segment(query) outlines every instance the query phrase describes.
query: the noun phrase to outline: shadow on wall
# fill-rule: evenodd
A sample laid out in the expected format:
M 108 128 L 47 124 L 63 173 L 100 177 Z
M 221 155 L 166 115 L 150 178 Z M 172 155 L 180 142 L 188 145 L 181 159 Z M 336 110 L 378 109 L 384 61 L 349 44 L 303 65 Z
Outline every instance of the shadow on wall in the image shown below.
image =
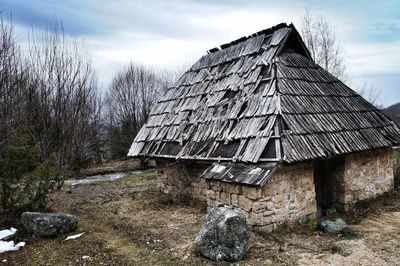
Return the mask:
M 394 169 L 394 184 L 396 188 L 399 187 L 400 187 L 400 147 L 396 147 L 393 149 L 393 153 Z

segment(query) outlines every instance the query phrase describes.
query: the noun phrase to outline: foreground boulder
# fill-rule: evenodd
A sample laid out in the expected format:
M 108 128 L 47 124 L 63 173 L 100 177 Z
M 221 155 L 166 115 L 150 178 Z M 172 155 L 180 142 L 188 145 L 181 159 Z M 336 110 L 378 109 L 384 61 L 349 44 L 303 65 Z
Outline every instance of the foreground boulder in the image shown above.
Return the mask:
M 345 229 L 349 227 L 348 226 L 347 223 L 343 220 L 339 218 L 335 220 L 337 221 L 325 221 L 321 222 L 321 227 L 324 232 L 333 234 L 340 233 Z
M 75 230 L 77 226 L 77 220 L 76 216 L 68 214 L 58 213 L 46 213 L 28 212 L 24 212 L 21 217 L 21 221 L 25 229 L 30 233 L 36 236 L 41 237 L 54 237 L 71 232 Z
M 249 242 L 250 232 L 249 227 L 246 222 L 246 218 L 243 212 L 237 209 L 228 206 L 222 205 L 213 208 L 207 216 L 206 221 L 195 240 L 196 250 L 204 256 L 215 261 L 230 261 L 232 262 L 239 261 L 248 250 L 249 248 Z

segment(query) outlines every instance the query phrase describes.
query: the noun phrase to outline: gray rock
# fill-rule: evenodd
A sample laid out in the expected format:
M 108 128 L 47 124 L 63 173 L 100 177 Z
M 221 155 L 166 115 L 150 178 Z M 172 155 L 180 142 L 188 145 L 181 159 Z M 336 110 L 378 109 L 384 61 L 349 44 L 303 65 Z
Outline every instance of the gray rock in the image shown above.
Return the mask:
M 21 221 L 25 229 L 30 233 L 36 236 L 41 237 L 54 237 L 71 232 L 75 230 L 77 226 L 77 220 L 76 216 L 68 214 L 58 213 L 46 213 L 28 212 L 24 212 L 21 217 Z
M 206 218 L 206 221 L 195 239 L 196 250 L 204 256 L 215 261 L 230 261 L 232 262 L 239 261 L 249 249 L 249 244 L 250 230 L 246 220 L 245 214 L 241 211 L 232 207 L 223 205 L 212 208 Z
M 327 233 L 331 233 L 333 234 L 342 232 L 342 230 L 348 227 L 348 226 L 345 221 L 340 218 L 339 218 L 335 220 L 337 221 L 322 221 L 320 225 L 323 231 Z

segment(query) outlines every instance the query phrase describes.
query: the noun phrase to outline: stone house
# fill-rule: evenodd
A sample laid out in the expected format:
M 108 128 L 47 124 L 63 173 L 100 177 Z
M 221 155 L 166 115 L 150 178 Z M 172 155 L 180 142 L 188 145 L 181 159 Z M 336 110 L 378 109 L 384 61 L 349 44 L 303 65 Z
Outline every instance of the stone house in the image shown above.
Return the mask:
M 210 50 L 193 65 L 165 94 L 152 110 L 147 123 L 140 131 L 133 142 L 128 155 L 155 159 L 159 170 L 159 186 L 166 193 L 204 203 L 209 207 L 222 203 L 238 207 L 247 213 L 249 222 L 256 230 L 273 231 L 278 225 L 306 219 L 311 216 L 320 215 L 333 208 L 346 211 L 357 201 L 375 197 L 393 188 L 392 147 L 400 143 L 400 132 L 396 124 L 356 93 L 313 61 L 298 32 L 293 25 L 280 24 L 273 27 Z

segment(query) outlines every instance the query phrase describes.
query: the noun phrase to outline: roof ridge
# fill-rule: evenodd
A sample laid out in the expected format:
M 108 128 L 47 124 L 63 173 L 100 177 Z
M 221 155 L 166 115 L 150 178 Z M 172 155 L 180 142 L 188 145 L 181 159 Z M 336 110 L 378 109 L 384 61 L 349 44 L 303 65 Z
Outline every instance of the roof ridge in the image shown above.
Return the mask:
M 245 41 L 251 38 L 253 38 L 262 35 L 268 35 L 272 34 L 276 31 L 283 28 L 294 28 L 293 24 L 281 23 L 278 24 L 274 26 L 257 32 L 250 35 L 239 38 L 230 42 L 226 43 L 223 44 L 218 47 L 215 47 L 207 51 L 209 53 L 213 53 L 227 48 L 237 44 Z

